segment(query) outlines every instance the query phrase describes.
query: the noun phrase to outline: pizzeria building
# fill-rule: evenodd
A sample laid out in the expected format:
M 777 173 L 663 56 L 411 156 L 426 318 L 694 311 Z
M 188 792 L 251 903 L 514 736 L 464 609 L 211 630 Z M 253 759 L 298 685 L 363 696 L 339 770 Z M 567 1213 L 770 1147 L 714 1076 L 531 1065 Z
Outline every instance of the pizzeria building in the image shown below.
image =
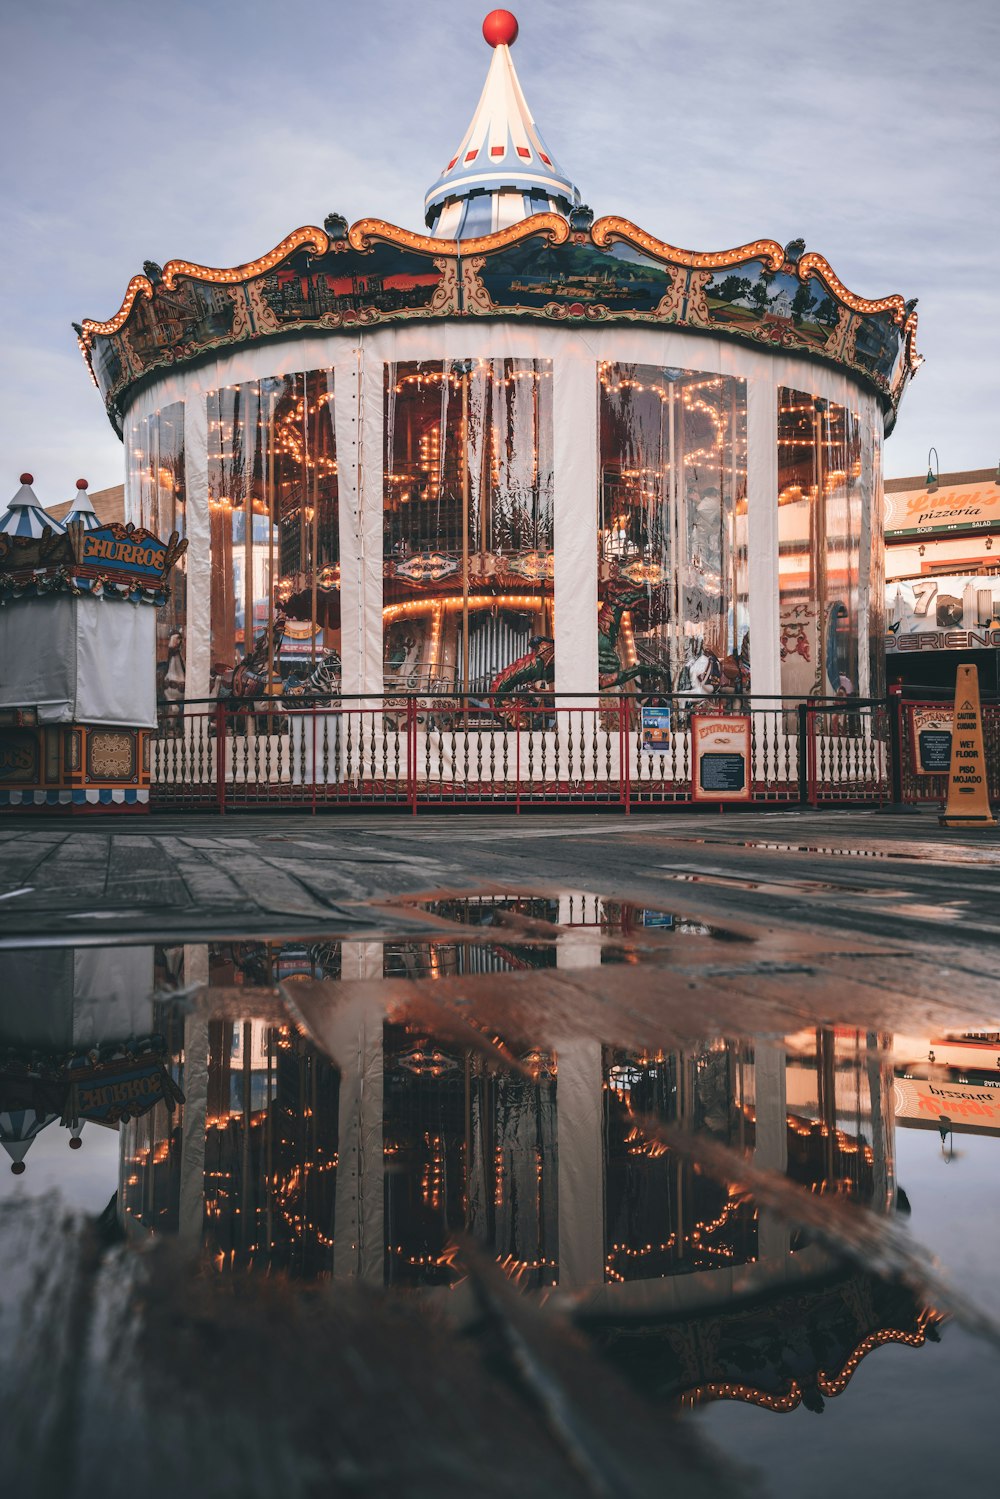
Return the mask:
M 902 684 L 905 690 L 947 694 L 953 691 L 957 665 L 968 664 L 978 667 L 981 690 L 991 696 L 1000 692 L 1000 469 L 983 469 L 937 475 L 931 468 L 927 476 L 889 480 L 885 483 L 886 599 L 886 652 L 888 685 Z

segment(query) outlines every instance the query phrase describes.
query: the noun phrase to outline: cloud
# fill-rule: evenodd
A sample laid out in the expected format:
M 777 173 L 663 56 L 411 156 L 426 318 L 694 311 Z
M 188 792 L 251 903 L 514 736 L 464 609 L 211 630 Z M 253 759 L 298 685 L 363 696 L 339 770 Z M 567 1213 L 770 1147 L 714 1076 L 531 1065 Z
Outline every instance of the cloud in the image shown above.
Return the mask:
M 253 258 L 297 226 L 337 209 L 352 218 L 370 213 L 419 228 L 423 194 L 460 138 L 480 92 L 489 58 L 478 29 L 487 5 L 453 1 L 341 0 L 320 7 L 314 0 L 220 0 L 212 7 L 180 0 L 167 10 L 140 9 L 123 1 L 35 0 L 31 7 L 8 8 L 3 34 L 10 68 L 0 109 L 8 149 L 0 183 L 7 214 L 0 269 L 3 367 L 0 373 L 0 439 L 14 475 L 32 452 L 52 478 L 45 500 L 66 494 L 80 471 L 102 486 L 121 481 L 122 458 L 76 353 L 70 321 L 110 315 L 143 258 L 229 264 Z M 956 0 L 947 8 L 921 0 L 845 0 L 833 11 L 786 0 L 679 8 L 656 0 L 518 0 L 521 34 L 515 54 L 525 93 L 556 155 L 598 212 L 623 212 L 671 243 L 717 249 L 766 233 L 784 241 L 800 233 L 861 294 L 919 296 L 925 367 L 909 393 L 886 456 L 889 473 L 917 473 L 933 441 L 948 468 L 979 467 L 1000 455 L 995 246 L 1000 236 L 994 60 L 1000 48 L 1000 14 L 989 0 Z

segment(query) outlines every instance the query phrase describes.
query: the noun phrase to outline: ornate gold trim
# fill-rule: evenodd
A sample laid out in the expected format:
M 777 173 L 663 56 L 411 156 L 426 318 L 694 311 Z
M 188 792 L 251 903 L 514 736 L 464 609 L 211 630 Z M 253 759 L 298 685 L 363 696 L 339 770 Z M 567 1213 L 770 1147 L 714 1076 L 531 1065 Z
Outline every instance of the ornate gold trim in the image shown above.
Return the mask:
M 325 253 L 329 246 L 329 239 L 325 231 L 315 226 L 304 226 L 292 232 L 268 253 L 256 260 L 231 268 L 212 268 L 181 260 L 170 260 L 163 270 L 162 285 L 166 291 L 174 291 L 177 277 L 181 275 L 216 284 L 237 284 L 264 273 L 298 248 L 310 244 L 317 255 Z M 148 301 L 153 295 L 153 284 L 147 275 L 141 274 L 131 278 L 122 305 L 112 318 L 104 322 L 86 319 L 82 323 L 82 341 L 89 350 L 94 335 L 109 335 L 117 332 L 128 318 L 137 297 L 141 293 Z
M 916 336 L 918 324 L 918 314 L 914 309 L 906 319 L 902 330 L 908 368 L 911 374 L 915 373 L 924 362 L 924 357 L 916 350 Z
M 552 246 L 564 244 L 570 239 L 571 231 L 568 222 L 560 214 L 545 213 L 531 215 L 527 219 L 492 234 L 460 241 L 459 252 L 462 257 L 484 255 L 540 234 L 544 235 Z
M 406 230 L 389 222 L 376 218 L 364 218 L 355 222 L 348 231 L 348 240 L 352 248 L 361 253 L 369 251 L 374 241 L 397 245 L 422 253 L 440 256 L 453 256 L 457 254 L 457 245 L 455 241 L 440 239 Z
M 81 340 L 89 350 L 93 335 L 109 335 L 117 332 L 127 319 L 140 292 L 148 300 L 153 296 L 153 285 L 143 273 L 132 277 L 119 310 L 112 318 L 104 322 L 87 319 L 83 319 Z
M 797 267 L 799 278 L 804 282 L 814 276 L 824 281 L 829 289 L 843 302 L 856 312 L 869 314 L 890 311 L 897 326 L 901 326 L 906 316 L 904 298 L 899 294 L 894 294 L 878 299 L 868 299 L 860 297 L 850 291 L 836 274 L 824 256 L 815 252 L 808 252 L 801 257 Z
M 719 269 L 754 259 L 764 260 L 772 271 L 778 271 L 785 263 L 785 250 L 774 240 L 762 239 L 725 251 L 705 253 L 687 251 L 658 240 L 625 218 L 618 216 L 605 216 L 595 222 L 591 230 L 592 239 L 597 248 L 606 249 L 616 240 L 624 240 L 660 259 L 670 261 L 688 268 Z
M 315 226 L 303 226 L 288 235 L 268 253 L 256 260 L 235 267 L 218 269 L 179 260 L 170 260 L 164 268 L 162 284 L 166 291 L 174 291 L 176 278 L 180 275 L 216 284 L 236 284 L 264 273 L 299 248 L 309 244 L 317 255 L 325 254 L 329 246 L 329 239 L 325 231 Z
M 349 230 L 348 239 L 353 248 L 360 252 L 369 250 L 373 241 L 393 244 L 422 253 L 451 258 L 465 258 L 489 253 L 543 233 L 552 245 L 564 244 L 570 236 L 569 224 L 560 214 L 546 213 L 533 215 L 517 224 L 491 234 L 459 241 L 437 238 L 408 231 L 381 219 L 368 218 L 357 221 Z

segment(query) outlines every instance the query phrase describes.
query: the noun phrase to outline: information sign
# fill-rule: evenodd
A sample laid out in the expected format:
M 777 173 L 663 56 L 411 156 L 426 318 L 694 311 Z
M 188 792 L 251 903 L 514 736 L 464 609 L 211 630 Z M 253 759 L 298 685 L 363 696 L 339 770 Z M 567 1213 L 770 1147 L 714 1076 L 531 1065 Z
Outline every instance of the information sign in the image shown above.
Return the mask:
M 692 764 L 692 800 L 720 802 L 746 802 L 751 797 L 750 744 L 750 718 L 746 715 L 691 715 Z
M 952 746 L 953 712 L 951 708 L 941 707 L 921 707 L 912 704 L 909 708 L 912 740 L 917 750 L 915 773 L 919 775 L 947 775 L 950 769 Z
M 663 707 L 641 706 L 641 747 L 644 752 L 659 753 L 669 753 L 672 747 L 671 734 L 671 710 L 669 706 Z
M 940 820 L 944 826 L 996 825 L 990 806 L 977 666 L 958 666 L 956 676 L 953 739 L 946 808 Z

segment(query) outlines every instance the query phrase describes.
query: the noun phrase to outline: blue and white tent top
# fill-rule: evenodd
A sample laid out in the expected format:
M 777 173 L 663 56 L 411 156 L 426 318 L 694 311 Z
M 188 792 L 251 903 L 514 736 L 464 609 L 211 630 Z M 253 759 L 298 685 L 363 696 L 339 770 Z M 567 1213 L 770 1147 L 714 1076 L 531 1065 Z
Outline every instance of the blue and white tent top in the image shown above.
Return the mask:
M 46 527 L 58 535 L 65 530 L 65 526 L 42 508 L 32 488 L 32 474 L 21 474 L 21 486 L 0 518 L 0 534 L 38 539 Z
M 484 88 L 470 125 L 455 154 L 425 197 L 425 220 L 434 237 L 460 239 L 490 234 L 541 212 L 567 213 L 581 202 L 580 192 L 558 164 L 538 130 L 519 83 L 510 54 L 510 44 L 517 38 L 517 21 L 508 11 L 494 11 L 484 21 L 484 35 L 494 51 Z
M 98 529 L 101 524 L 87 492 L 88 488 L 86 479 L 81 479 L 77 481 L 77 493 L 74 505 L 68 513 L 63 517 L 63 528 L 67 527 L 72 522 L 79 521 L 87 531 Z
M 0 1112 L 0 1144 L 12 1161 L 12 1170 L 17 1174 L 24 1169 L 24 1157 L 36 1137 L 57 1118 L 55 1114 L 39 1114 L 30 1108 Z

